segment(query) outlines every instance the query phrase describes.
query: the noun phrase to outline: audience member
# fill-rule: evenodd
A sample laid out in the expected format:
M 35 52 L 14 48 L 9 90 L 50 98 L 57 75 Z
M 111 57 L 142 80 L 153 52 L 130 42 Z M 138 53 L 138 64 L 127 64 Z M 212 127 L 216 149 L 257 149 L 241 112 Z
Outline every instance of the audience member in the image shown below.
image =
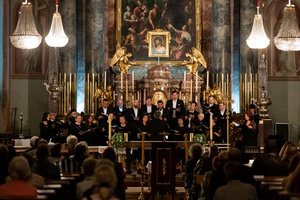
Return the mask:
M 8 174 L 8 168 L 9 162 L 8 153 L 8 149 L 5 145 L 1 144 L 0 145 L 0 184 L 1 184 L 5 183 L 5 179 Z
M 216 200 L 230 200 L 235 199 L 239 200 L 243 199 L 252 200 L 258 200 L 257 196 L 256 189 L 253 185 L 247 183 L 243 183 L 243 182 L 239 180 L 240 172 L 241 168 L 241 164 L 237 162 L 228 161 L 225 165 L 224 168 L 225 179 L 226 179 L 227 183 L 226 185 L 219 187 L 216 191 L 213 199 Z
M 60 150 L 61 148 L 61 144 L 59 143 L 55 143 L 51 149 L 50 150 L 50 154 L 49 161 L 54 164 L 54 165 L 59 166 L 59 165 L 61 158 Z
M 26 183 L 28 179 L 29 179 L 31 175 L 31 171 L 28 163 L 26 159 L 22 156 L 15 156 L 11 161 L 8 168 L 8 173 L 12 180 L 5 184 L 1 185 L 0 186 L 0 198 L 8 198 L 6 197 L 13 198 L 30 198 L 34 198 L 37 196 L 37 192 L 36 188 Z
M 93 158 L 89 158 L 85 159 L 82 165 L 82 170 L 85 176 L 85 179 L 81 182 L 78 183 L 76 189 L 76 196 L 78 200 L 82 199 L 84 192 L 85 192 L 90 188 L 92 188 L 94 184 L 94 180 L 93 178 L 94 170 L 97 162 L 98 161 Z
M 260 158 L 255 159 L 252 166 L 253 171 L 254 175 L 276 176 L 283 176 L 288 175 L 288 166 L 286 162 L 280 161 L 277 155 L 277 144 L 275 139 L 267 139 L 265 143 L 264 154 L 264 158 L 260 159 Z
M 114 149 L 110 147 L 109 147 L 105 149 L 103 153 L 103 158 L 112 161 L 114 164 L 114 168 L 117 178 L 117 184 L 115 190 L 114 195 L 121 200 L 125 200 L 126 199 L 125 192 L 126 187 L 125 183 L 125 179 L 126 175 L 125 171 L 124 171 L 122 163 L 117 162 L 117 158 Z
M 48 148 L 47 145 L 42 143 L 38 145 L 36 153 L 37 157 L 37 159 L 33 165 L 32 168 L 33 172 L 39 175 L 44 177 L 46 180 L 58 179 L 60 179 L 60 176 L 59 167 L 56 166 L 50 162 L 48 158 L 49 154 Z
M 202 146 L 200 144 L 196 143 L 196 144 L 191 145 L 189 149 L 189 153 L 190 159 L 186 161 L 185 166 L 185 178 L 184 185 L 185 189 L 189 194 L 190 198 L 193 200 L 197 199 L 198 197 L 199 188 L 195 188 L 194 185 L 194 169 L 196 166 L 196 164 L 202 156 L 203 150 Z

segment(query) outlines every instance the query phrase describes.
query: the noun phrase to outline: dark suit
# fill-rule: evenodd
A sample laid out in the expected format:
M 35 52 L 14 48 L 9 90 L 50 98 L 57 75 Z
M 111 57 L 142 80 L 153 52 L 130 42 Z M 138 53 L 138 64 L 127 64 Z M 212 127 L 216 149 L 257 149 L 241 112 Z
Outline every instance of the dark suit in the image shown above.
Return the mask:
M 184 117 L 185 113 L 185 111 L 184 102 L 178 98 L 176 104 L 176 109 L 180 109 L 179 110 L 175 110 L 175 108 L 173 108 L 173 99 L 169 99 L 166 104 L 166 109 L 168 110 L 169 114 L 169 123 L 170 127 L 174 129 L 176 127 L 177 123 L 177 118 L 180 116 Z
M 133 108 L 129 108 L 126 113 L 126 120 L 129 122 L 133 122 L 137 121 L 137 122 L 141 120 L 142 116 L 142 112 L 141 109 L 138 108 L 137 116 L 135 116 L 135 113 Z
M 119 120 L 120 116 L 124 116 L 126 115 L 126 111 L 127 111 L 125 106 L 124 106 L 121 108 L 118 107 L 120 106 L 117 106 L 113 108 L 113 114 L 114 114 L 116 118 L 115 120 L 117 124 L 119 124 Z
M 157 109 L 157 111 L 159 111 L 163 114 L 161 116 L 164 121 L 167 121 L 169 118 L 169 113 L 167 109 L 163 108 L 161 109 Z
M 109 114 L 113 113 L 113 109 L 109 107 L 108 106 L 107 111 L 105 115 L 103 107 L 101 107 L 97 109 L 97 112 L 95 118 L 98 122 L 98 125 L 103 127 L 107 127 L 107 123 L 108 117 Z M 102 116 L 102 118 L 100 119 L 97 118 L 100 116 Z
M 219 128 L 220 126 L 222 136 L 221 136 L 225 143 L 227 142 L 227 117 L 226 113 L 227 111 L 226 108 L 224 112 L 223 115 L 219 109 L 218 113 L 213 117 L 217 117 L 217 121 Z M 232 119 L 230 110 L 229 112 L 229 123 L 231 123 Z
M 154 114 L 157 109 L 157 106 L 152 104 L 151 107 L 151 113 L 148 113 L 147 110 L 147 106 L 145 103 L 144 106 L 143 104 L 141 108 L 142 114 L 148 114 L 151 118 L 152 120 L 154 118 Z
M 205 115 L 208 115 L 207 119 L 208 118 L 209 120 L 209 112 L 213 113 L 213 116 L 216 117 L 220 111 L 219 110 L 219 106 L 216 104 L 211 104 L 213 105 L 207 104 L 205 104 L 204 107 L 205 111 Z

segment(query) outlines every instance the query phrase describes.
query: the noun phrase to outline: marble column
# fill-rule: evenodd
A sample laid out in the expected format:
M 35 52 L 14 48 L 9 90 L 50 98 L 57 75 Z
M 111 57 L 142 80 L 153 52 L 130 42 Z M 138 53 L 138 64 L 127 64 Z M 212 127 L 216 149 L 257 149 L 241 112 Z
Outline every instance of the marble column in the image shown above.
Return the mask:
M 213 8 L 212 9 L 212 20 L 213 24 L 212 33 L 212 43 L 213 47 L 212 60 L 212 73 L 230 73 L 231 69 L 231 37 L 230 14 L 230 0 L 213 0 L 212 3 Z
M 69 41 L 67 45 L 61 49 L 60 53 L 61 57 L 62 68 L 63 72 L 69 73 L 73 73 L 75 72 L 76 64 L 76 32 L 77 34 L 76 25 L 77 27 L 76 20 L 76 1 L 74 0 L 64 0 L 66 1 L 61 1 L 60 5 L 59 10 L 62 16 L 62 18 L 64 29 L 66 34 L 69 38 Z
M 86 0 L 86 53 L 85 51 L 86 59 L 86 72 L 89 73 L 95 73 L 102 72 L 104 68 L 104 42 L 103 38 L 105 33 L 104 32 L 104 26 L 103 28 L 104 20 L 104 1 L 102 0 Z
M 257 50 L 255 49 L 251 49 L 247 46 L 246 41 L 250 34 L 252 27 L 254 16 L 256 13 L 256 4 L 255 6 L 256 1 L 250 0 L 242 0 L 240 4 L 240 60 L 241 72 L 244 73 L 250 73 L 257 72 Z

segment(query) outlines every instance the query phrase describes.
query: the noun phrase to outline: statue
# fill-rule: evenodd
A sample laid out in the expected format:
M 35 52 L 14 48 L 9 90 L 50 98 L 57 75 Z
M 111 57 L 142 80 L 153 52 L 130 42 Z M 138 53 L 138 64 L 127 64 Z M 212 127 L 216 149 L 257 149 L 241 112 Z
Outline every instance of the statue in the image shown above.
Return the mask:
M 128 72 L 128 71 L 132 65 L 136 65 L 135 64 L 134 62 L 130 62 L 129 59 L 132 55 L 131 53 L 126 53 L 127 50 L 126 47 L 122 47 L 118 49 L 114 55 L 111 61 L 110 66 L 111 67 L 115 65 L 118 65 L 121 71 L 125 74 L 129 73 Z
M 100 104 L 104 99 L 107 99 L 109 103 L 111 103 L 113 99 L 113 91 L 112 86 L 109 85 L 106 90 L 103 89 L 99 87 L 97 88 L 95 93 L 93 97 L 95 98 L 93 99 L 98 99 L 98 103 Z
M 190 52 L 186 53 L 186 57 L 190 58 L 189 61 L 184 61 L 182 64 L 186 66 L 191 74 L 196 74 L 197 70 L 198 72 L 198 67 L 199 65 L 204 67 L 206 71 L 207 67 L 207 64 L 201 52 L 197 49 L 193 47 Z
M 261 119 L 268 119 L 270 118 L 268 112 L 267 106 L 271 105 L 272 103 L 271 96 L 267 96 L 267 91 L 264 86 L 262 86 L 261 95 L 260 99 L 259 100 L 252 98 L 251 99 L 255 105 L 259 108 L 259 114 Z
M 63 85 L 59 85 L 57 79 L 53 78 L 52 81 L 52 83 L 50 85 L 46 83 L 44 83 L 45 88 L 46 90 L 50 95 L 50 99 L 54 101 L 54 103 L 55 101 L 56 103 L 60 96 L 60 94 L 63 90 Z

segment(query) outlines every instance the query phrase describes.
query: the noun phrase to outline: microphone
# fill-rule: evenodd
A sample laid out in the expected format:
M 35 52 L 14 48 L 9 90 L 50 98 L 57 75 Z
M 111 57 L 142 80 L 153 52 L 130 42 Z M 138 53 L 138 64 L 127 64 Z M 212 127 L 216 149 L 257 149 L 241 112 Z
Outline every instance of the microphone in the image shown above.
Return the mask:
M 23 117 L 23 113 L 20 113 L 20 118 L 22 121 Z

